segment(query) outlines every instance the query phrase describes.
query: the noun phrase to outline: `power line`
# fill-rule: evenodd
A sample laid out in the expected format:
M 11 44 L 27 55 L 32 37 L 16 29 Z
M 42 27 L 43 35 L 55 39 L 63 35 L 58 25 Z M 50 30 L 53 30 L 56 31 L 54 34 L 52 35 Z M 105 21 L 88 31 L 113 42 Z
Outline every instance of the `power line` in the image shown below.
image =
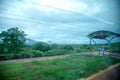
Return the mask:
M 30 21 L 31 22 L 31 21 L 36 21 L 42 24 L 45 24 L 45 23 L 38 20 L 36 18 L 33 17 L 23 16 L 23 15 L 15 15 L 16 14 L 9 13 L 5 11 L 1 11 L 0 14 L 3 14 L 4 15 L 14 16 L 15 18 L 18 18 L 16 20 L 18 19 L 18 20 L 21 20 L 21 19 L 25 21 L 25 20 L 28 21 L 28 18 L 29 20 L 32 20 Z M 2 17 L 0 16 L 1 18 L 8 18 L 8 17 Z M 10 19 L 14 19 L 14 18 L 10 18 Z M 21 18 L 19 19 L 19 18 Z M 47 24 L 47 23 L 46 23 Z
M 0 18 L 4 18 L 4 19 L 19 20 L 19 21 L 23 21 L 23 20 L 28 22 L 34 21 L 33 23 L 39 23 L 39 24 L 50 24 L 50 25 L 55 23 L 42 22 L 38 20 L 37 18 L 34 18 L 35 17 L 21 16 L 21 15 L 15 15 L 16 14 L 9 13 L 4 11 L 2 11 L 0 14 L 3 14 L 3 15 L 9 15 L 9 17 L 7 17 L 5 16 L 6 17 L 0 16 Z M 69 24 L 69 23 L 61 23 L 61 24 Z M 12 16 L 14 16 L 14 18 L 11 18 Z M 25 17 L 27 17 L 25 18 Z M 27 18 L 29 18 L 27 19 Z M 28 20 L 28 19 L 30 19 Z M 10 17 L 10 18 L 9 18 Z M 16 18 L 16 19 L 15 18 Z M 29 21 L 30 20 L 30 21 Z
M 35 23 L 44 24 L 46 23 L 40 22 L 39 20 L 36 20 L 35 18 L 32 17 L 26 17 L 27 16 L 15 15 L 10 13 L 2 12 L 2 13 L 0 13 L 0 14 L 3 14 L 4 15 L 14 16 L 15 18 L 9 18 L 9 17 L 2 17 L 1 15 L 0 18 L 4 18 L 4 19 L 19 20 L 19 21 L 27 21 L 28 22 L 34 21 Z M 26 19 L 26 18 L 29 18 L 29 21 L 28 21 L 28 19 Z M 30 21 L 30 20 L 32 20 Z M 26 18 L 25 18 L 26 17 Z M 15 18 L 16 18 L 16 19 Z
M 47 24 L 51 25 L 53 23 L 49 23 L 41 22 L 37 20 L 30 20 L 30 21 L 26 19 L 26 20 L 21 18 L 20 16 L 21 19 L 17 18 L 5 17 L 0 16 L 0 18 L 1 18 L 14 21 L 16 22 L 17 21 L 22 21 L 20 22 L 16 24 L 17 23 L 11 23 L 17 25 L 17 24 L 20 25 L 18 24 L 22 22 L 25 23 L 26 23 L 30 25 L 33 24 L 31 25 L 36 24 L 40 24 L 47 25 L 45 24 L 49 25 Z M 76 26 L 82 27 L 86 27 L 86 25 L 78 25 Z M 14 14 L 15 17 L 19 17 L 17 16 L 15 16 Z M 94 23 L 93 26 L 95 26 Z M 53 25 L 52 27 L 54 27 Z M 35 22 L 32 22 L 33 21 Z M 24 24 L 25 25 L 27 24 Z M 67 23 L 67 25 L 68 25 L 68 24 Z M 65 25 L 64 24 L 64 26 L 65 26 Z M 69 30 L 69 27 L 68 28 Z M 63 30 L 64 30 L 64 29 L 63 28 Z M 77 30 L 78 32 L 78 29 Z M 76 31 L 76 30 L 75 29 L 75 31 Z M 12 16 L 13 16 L 13 15 L 12 15 Z M 22 24 L 22 25 L 23 25 L 23 24 Z
M 21 19 L 16 18 L 18 19 L 12 18 L 4 17 L 0 17 L 1 18 L 9 20 L 20 21 L 24 21 L 29 22 L 29 21 Z
M 38 20 L 32 20 L 32 21 L 29 21 L 26 19 L 25 21 L 24 19 L 19 19 L 19 18 L 2 17 L 0 16 L 0 18 L 2 18 L 2 19 L 11 20 L 16 22 L 17 21 L 17 22 L 20 21 L 24 23 L 27 23 L 27 24 L 43 24 L 44 25 L 45 24 L 46 25 L 46 24 L 49 24 L 49 25 L 53 23 L 44 23 L 44 22 L 39 22 Z M 78 25 L 80 27 L 81 26 L 81 27 L 85 27 L 86 25 Z M 32 21 L 34 21 L 33 23 Z M 37 21 L 37 22 L 36 21 Z M 31 22 L 32 22 L 32 23 Z M 68 25 L 68 24 L 67 24 Z
M 7 20 L 12 20 L 12 21 L 22 21 L 18 23 L 21 23 L 22 22 L 22 23 L 32 24 L 33 25 L 33 24 L 40 24 L 40 25 L 42 24 L 47 26 L 55 23 L 46 23 L 46 22 L 41 22 L 42 21 L 36 20 L 31 17 L 27 17 L 27 18 L 30 18 L 30 20 L 27 19 L 22 17 L 26 17 L 26 16 L 19 16 L 19 15 L 15 15 L 11 13 L 12 14 L 6 13 L 5 11 L 4 13 L 0 13 L 0 14 L 4 14 L 4 15 L 7 14 L 7 15 L 12 15 L 12 16 L 15 16 L 15 18 L 11 18 L 10 16 L 9 17 L 6 17 L 6 16 L 0 16 L 0 18 L 7 19 Z M 79 27 L 87 27 L 87 25 L 83 25 L 83 24 L 82 25 L 80 24 L 79 25 L 77 24 L 77 26 L 79 26 Z M 62 24 L 65 24 L 63 26 L 69 25 L 70 23 L 62 23 Z M 59 24 L 52 25 L 52 29 L 55 26 Z M 93 23 L 92 26 L 96 26 Z M 16 17 L 18 17 L 16 18 Z M 90 25 L 89 26 L 90 27 Z M 19 17 L 20 17 L 20 18 Z M 15 23 L 14 23 L 15 24 Z M 73 23 L 72 23 L 73 24 Z M 59 25 L 60 26 L 60 25 Z M 62 27 L 62 26 L 61 26 Z M 69 27 L 68 28 L 69 28 Z
M 102 22 L 109 24 L 112 24 L 112 22 L 106 21 L 102 19 L 91 16 L 85 15 L 85 14 L 72 11 L 63 9 L 50 6 L 46 5 L 40 4 L 35 3 L 22 0 L 20 1 L 24 2 L 31 3 L 31 4 L 38 5 L 46 7 L 53 8 L 59 10 L 61 10 L 67 12 L 76 14 L 86 16 L 88 17 L 96 20 Z M 28 17 L 28 18 L 34 20 L 32 19 L 36 19 L 32 17 Z M 22 17 L 27 17 L 25 16 L 21 16 Z M 20 17 L 20 16 L 19 16 L 19 17 Z
M 1 17 L 0 18 L 2 18 L 16 21 L 20 20 L 18 21 L 22 21 L 26 22 L 24 21 L 29 22 L 40 24 L 49 24 L 47 23 L 41 22 L 37 20 L 34 19 L 36 18 L 30 17 L 26 17 L 30 19 L 32 21 L 30 21 L 26 19 L 27 20 L 21 19 L 16 18 L 18 19 L 11 18 Z M 78 14 L 81 15 L 79 14 L 83 15 L 81 13 L 73 12 L 74 11 L 65 10 L 60 8 L 52 7 L 40 4 L 28 2 L 29 1 L 24 1 L 26 2 L 37 5 L 39 5 L 52 8 L 59 10 L 61 10 L 67 12 Z M 27 16 L 22 16 L 11 14 L 10 15 L 18 17 L 18 16 L 21 17 L 25 17 Z M 79 26 L 81 26 L 80 24 Z M 5 12 L 5 14 L 6 14 L 6 13 Z M 35 22 L 32 22 L 33 21 Z M 50 24 L 51 24 L 51 23 L 50 22 Z M 52 22 L 52 24 L 53 24 L 53 23 Z
M 11 20 L 18 21 L 31 22 L 37 24 L 49 24 L 50 25 L 55 23 L 53 23 L 41 22 L 41 21 L 34 19 L 36 18 L 30 17 L 26 17 L 30 19 L 31 20 L 29 20 L 25 18 L 23 18 L 27 16 L 15 15 L 11 13 L 3 12 L 1 13 L 0 14 L 9 15 L 9 17 L 4 16 L 6 17 L 0 16 L 0 18 L 7 19 Z M 61 23 L 67 25 L 72 23 Z M 11 16 L 14 16 L 16 18 L 11 18 Z M 84 25 L 80 25 L 78 26 L 82 26 Z M 32 22 L 33 21 L 35 22 Z
M 40 4 L 26 1 L 24 0 L 20 0 L 23 2 L 31 3 L 32 4 L 46 7 L 52 8 L 58 10 L 67 12 L 76 14 L 86 16 L 88 17 L 96 20 L 104 23 L 111 24 L 111 25 L 114 24 L 114 23 L 103 19 L 92 16 L 88 15 L 78 12 L 76 12 L 64 9 L 60 8 L 47 5 Z
M 30 22 L 37 24 L 50 24 L 48 23 L 42 22 L 38 20 L 36 20 L 31 17 L 26 17 L 30 19 L 29 20 L 24 18 L 25 17 L 27 16 L 19 16 L 11 14 L 5 13 L 3 14 L 5 14 L 16 17 L 17 18 L 6 17 L 0 16 L 0 18 L 10 20 L 17 21 L 21 21 L 25 23 L 27 22 L 28 23 L 32 23 Z M 1 13 L 0 12 L 0 14 L 1 14 Z

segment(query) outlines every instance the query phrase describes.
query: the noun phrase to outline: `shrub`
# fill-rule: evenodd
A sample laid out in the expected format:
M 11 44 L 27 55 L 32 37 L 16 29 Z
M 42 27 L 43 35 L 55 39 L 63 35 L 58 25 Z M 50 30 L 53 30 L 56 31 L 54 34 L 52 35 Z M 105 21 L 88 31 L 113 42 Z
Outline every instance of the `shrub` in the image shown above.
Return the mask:
M 73 49 L 72 45 L 66 45 L 62 47 L 64 48 L 62 49 L 69 50 L 73 50 Z
M 5 54 L 4 57 L 5 60 L 9 59 L 13 59 L 14 55 L 12 54 Z
M 0 54 L 1 54 L 5 53 L 4 48 L 3 42 L 2 44 L 0 41 Z
M 39 50 L 44 52 L 50 50 L 50 48 L 49 44 L 43 42 L 39 42 L 33 45 L 33 47 L 34 50 Z
M 33 57 L 40 57 L 44 55 L 44 53 L 42 51 L 38 50 L 33 50 Z
M 50 49 L 60 49 L 60 45 L 56 44 L 52 44 L 51 46 L 50 44 Z
M 114 53 L 120 53 L 120 43 L 112 43 L 110 46 L 110 51 Z
M 64 49 L 53 49 L 48 51 L 43 55 L 47 56 L 46 55 L 48 56 L 55 55 L 60 55 L 69 53 L 69 51 Z
M 23 47 L 25 48 L 22 48 L 20 53 L 19 53 L 21 56 L 21 58 L 29 58 L 33 56 L 33 50 L 32 49 L 28 47 Z
M 33 56 L 31 52 L 21 52 L 21 58 L 29 58 Z
M 22 59 L 21 54 L 13 54 L 13 59 L 21 59 L 21 57 Z
M 81 52 L 83 51 L 79 48 L 75 48 L 74 51 L 77 52 Z
M 43 56 L 43 52 L 39 50 L 34 50 L 28 47 L 25 47 L 25 49 L 24 47 L 20 53 L 22 58 L 27 58 L 34 57 L 38 57 Z
M 81 46 L 74 47 L 74 51 L 77 52 L 84 52 L 95 51 L 96 50 L 95 46 L 90 45 L 92 46 L 88 45 L 79 45 Z

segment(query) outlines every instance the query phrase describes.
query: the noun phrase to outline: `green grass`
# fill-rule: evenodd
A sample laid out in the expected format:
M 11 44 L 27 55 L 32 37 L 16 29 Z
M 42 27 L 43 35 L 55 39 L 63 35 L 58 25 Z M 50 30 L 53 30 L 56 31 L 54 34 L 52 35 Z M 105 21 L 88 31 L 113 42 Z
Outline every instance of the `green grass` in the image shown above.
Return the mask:
M 94 73 L 98 72 L 98 71 L 106 68 L 109 67 L 109 66 L 120 62 L 120 60 L 115 59 L 110 57 L 104 56 L 105 57 L 101 56 L 85 55 L 75 55 L 73 56 L 72 56 L 65 58 L 50 60 L 39 61 L 35 61 L 23 63 L 10 63 L 0 64 L 0 80 L 77 80 L 77 79 L 89 76 Z

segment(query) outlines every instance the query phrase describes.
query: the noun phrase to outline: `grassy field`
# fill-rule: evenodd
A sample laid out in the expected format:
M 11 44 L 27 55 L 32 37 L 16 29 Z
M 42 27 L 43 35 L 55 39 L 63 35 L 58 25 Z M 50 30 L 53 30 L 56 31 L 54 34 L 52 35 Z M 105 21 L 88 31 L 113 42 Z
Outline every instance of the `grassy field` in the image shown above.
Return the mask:
M 120 62 L 120 60 L 115 59 L 110 57 L 105 56 L 101 56 L 85 55 L 75 55 L 65 58 L 50 60 L 39 61 L 35 61 L 23 63 L 10 63 L 0 64 L 0 80 L 77 80 L 77 79 L 89 76 L 94 73 L 98 72 L 98 71 L 106 68 L 110 66 Z

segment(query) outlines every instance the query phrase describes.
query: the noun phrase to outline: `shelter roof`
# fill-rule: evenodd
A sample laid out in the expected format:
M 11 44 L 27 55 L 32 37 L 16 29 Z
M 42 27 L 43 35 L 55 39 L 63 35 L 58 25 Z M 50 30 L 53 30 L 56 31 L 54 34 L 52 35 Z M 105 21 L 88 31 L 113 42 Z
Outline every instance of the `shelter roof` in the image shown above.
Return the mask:
M 105 30 L 99 30 L 101 31 L 96 31 L 91 33 L 88 35 L 86 35 L 90 38 L 101 39 L 105 39 L 111 36 L 115 35 L 116 37 L 120 37 L 120 34 L 109 31 Z

